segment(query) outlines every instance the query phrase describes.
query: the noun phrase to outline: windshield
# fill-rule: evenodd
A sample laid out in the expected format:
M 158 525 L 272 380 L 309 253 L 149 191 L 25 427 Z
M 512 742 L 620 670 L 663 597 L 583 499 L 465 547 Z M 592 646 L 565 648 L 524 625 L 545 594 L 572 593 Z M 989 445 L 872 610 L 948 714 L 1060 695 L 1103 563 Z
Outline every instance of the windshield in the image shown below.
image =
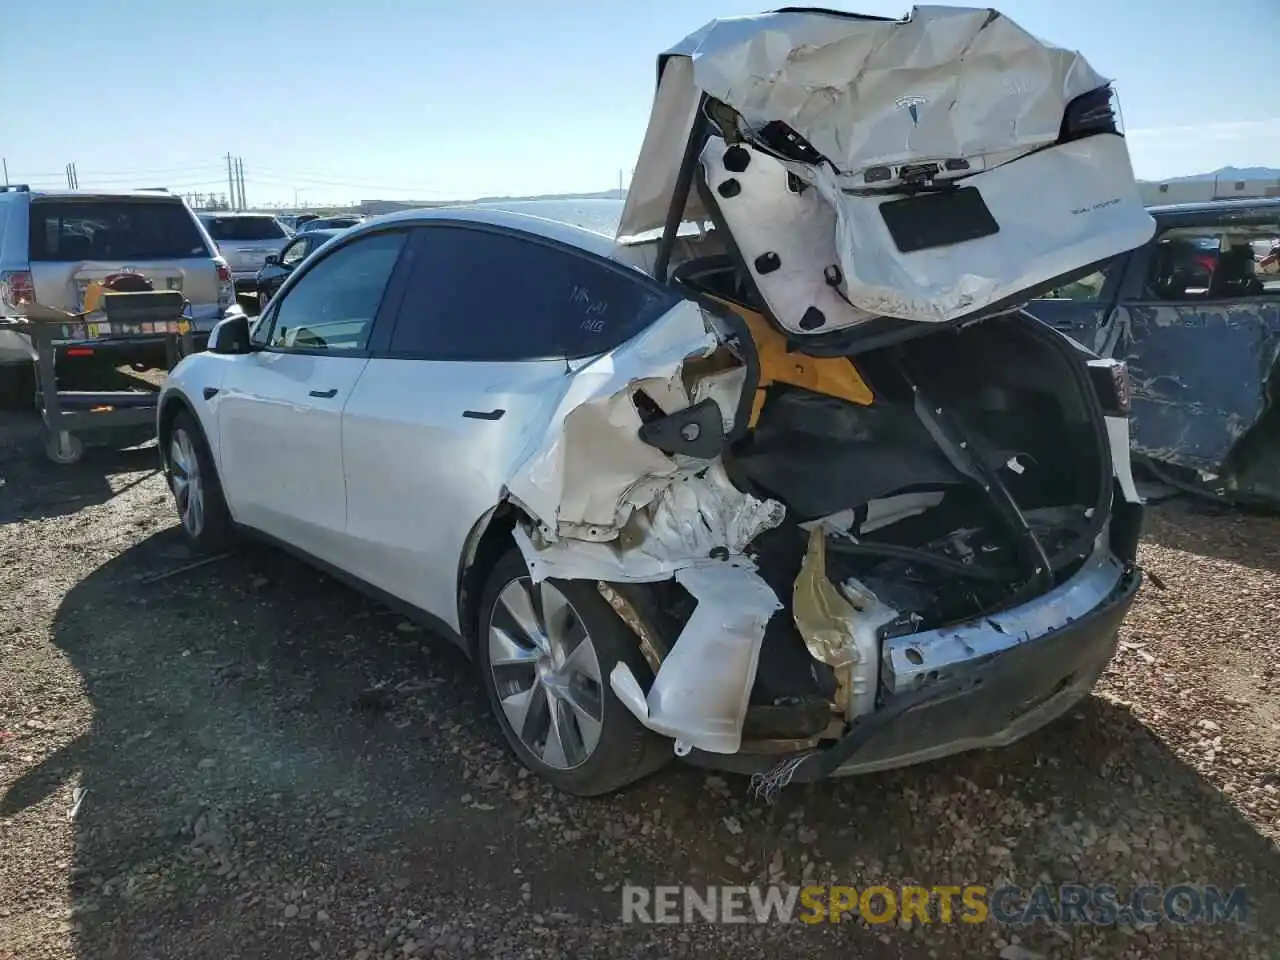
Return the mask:
M 201 217 L 211 236 L 217 241 L 251 241 L 285 239 L 288 235 L 280 223 L 273 217 L 228 216 L 230 217 Z
M 36 261 L 178 259 L 209 256 L 209 252 L 192 216 L 183 203 L 166 200 L 77 200 L 34 201 L 30 209 L 30 260 Z

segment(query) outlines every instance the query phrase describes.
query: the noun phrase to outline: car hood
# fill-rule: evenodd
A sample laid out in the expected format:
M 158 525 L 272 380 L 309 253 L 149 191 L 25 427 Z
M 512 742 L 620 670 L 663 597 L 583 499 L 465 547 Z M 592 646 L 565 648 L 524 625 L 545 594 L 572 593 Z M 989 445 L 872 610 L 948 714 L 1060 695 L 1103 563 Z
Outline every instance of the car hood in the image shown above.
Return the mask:
M 1114 128 L 1066 137 L 1069 108 L 1093 95 L 1110 117 L 1108 83 L 1079 54 L 1042 42 L 994 10 L 919 6 L 901 21 L 805 8 L 713 21 L 658 57 L 659 86 L 617 234 L 624 243 L 661 228 L 682 199 L 681 220 L 713 220 L 747 261 L 803 258 L 844 306 L 808 313 L 818 298 L 780 275 L 758 286 L 776 321 L 793 334 L 826 333 L 885 317 L 924 322 L 951 321 L 1010 302 L 1069 273 L 1140 245 L 1152 236 L 1154 224 L 1142 207 L 1123 138 Z M 880 210 L 915 189 L 957 194 L 947 187 L 974 187 L 981 201 L 965 190 L 951 214 L 943 201 Z M 923 222 L 950 218 L 977 217 L 976 221 L 934 236 Z M 699 166 L 693 190 L 682 196 L 682 177 L 692 158 Z M 828 241 L 814 235 L 814 220 L 824 218 Z M 723 162 L 727 144 L 746 149 Z

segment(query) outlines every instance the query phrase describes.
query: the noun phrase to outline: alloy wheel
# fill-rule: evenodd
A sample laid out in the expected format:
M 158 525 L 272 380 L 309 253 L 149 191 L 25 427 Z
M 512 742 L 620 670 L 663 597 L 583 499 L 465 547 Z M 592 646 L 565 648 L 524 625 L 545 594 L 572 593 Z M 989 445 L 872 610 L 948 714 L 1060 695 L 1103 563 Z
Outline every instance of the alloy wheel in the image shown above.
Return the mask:
M 594 644 L 571 602 L 554 585 L 546 581 L 534 586 L 527 576 L 509 582 L 499 594 L 492 611 L 487 636 L 490 669 L 495 690 L 508 724 L 525 747 L 546 766 L 559 770 L 571 770 L 589 760 L 600 739 L 603 722 L 603 689 L 599 660 Z
M 204 527 L 204 496 L 202 480 L 194 444 L 187 431 L 179 429 L 175 433 L 171 442 L 170 455 L 171 486 L 182 523 L 188 534 L 198 538 Z

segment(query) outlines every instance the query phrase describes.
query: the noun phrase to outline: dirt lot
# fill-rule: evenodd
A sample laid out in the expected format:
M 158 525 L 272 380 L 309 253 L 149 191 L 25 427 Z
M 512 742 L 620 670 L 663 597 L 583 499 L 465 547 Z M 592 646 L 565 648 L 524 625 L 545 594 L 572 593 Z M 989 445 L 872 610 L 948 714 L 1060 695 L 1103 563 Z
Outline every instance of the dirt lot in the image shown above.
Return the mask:
M 90 452 L 76 468 L 57 468 L 30 454 L 27 428 L 8 426 L 0 463 L 0 958 L 246 958 L 819 956 L 900 957 L 1263 957 L 1280 955 L 1280 523 L 1174 502 L 1152 510 L 1141 561 L 1167 588 L 1148 581 L 1125 627 L 1123 647 L 1096 695 L 1071 716 L 1005 751 L 965 756 L 914 770 L 787 789 L 773 807 L 750 798 L 747 782 L 675 765 L 617 798 L 580 802 L 542 788 L 505 756 L 465 659 L 374 604 L 278 553 L 257 548 L 179 576 L 146 580 L 192 560 L 179 541 L 153 452 Z M 1134 927 L 872 926 L 858 918 L 836 925 L 620 925 L 621 884 L 738 884 L 774 881 L 865 884 L 1067 883 L 1248 885 L 1247 924 Z M 381 699 L 361 695 L 380 682 L 397 689 Z

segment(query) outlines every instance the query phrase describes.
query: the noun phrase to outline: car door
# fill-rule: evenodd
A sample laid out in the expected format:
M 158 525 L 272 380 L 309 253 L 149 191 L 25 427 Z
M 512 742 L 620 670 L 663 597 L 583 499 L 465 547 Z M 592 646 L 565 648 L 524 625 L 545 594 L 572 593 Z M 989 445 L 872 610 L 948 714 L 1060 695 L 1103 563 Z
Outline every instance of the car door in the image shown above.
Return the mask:
M 371 360 L 343 413 L 343 445 L 347 476 L 349 554 L 363 579 L 457 628 L 457 579 L 466 539 L 486 512 L 501 501 L 508 476 L 545 435 L 549 421 L 571 381 L 569 362 L 612 350 L 654 318 L 667 297 L 639 273 L 552 241 L 493 228 L 448 223 L 419 228 L 406 258 L 411 264 L 389 339 L 374 345 Z
M 1098 332 L 1104 327 L 1117 298 L 1131 253 L 1112 259 L 1087 276 L 1049 291 L 1026 304 L 1026 310 L 1044 323 L 1063 333 L 1092 350 L 1099 351 L 1104 347 Z
M 1133 382 L 1133 445 L 1136 452 L 1210 474 L 1217 474 L 1229 450 L 1258 419 L 1267 403 L 1267 380 L 1280 356 L 1280 278 L 1262 272 L 1250 244 L 1265 244 L 1280 236 L 1280 214 L 1234 208 L 1180 213 L 1161 220 L 1158 235 L 1127 273 L 1112 336 L 1115 356 L 1128 362 Z
M 237 363 L 222 385 L 218 405 L 222 481 L 236 520 L 325 561 L 339 561 L 347 508 L 341 439 L 341 412 L 368 361 L 370 335 L 407 236 L 404 231 L 393 230 L 357 236 L 308 265 L 279 292 L 254 334 L 260 349 Z

